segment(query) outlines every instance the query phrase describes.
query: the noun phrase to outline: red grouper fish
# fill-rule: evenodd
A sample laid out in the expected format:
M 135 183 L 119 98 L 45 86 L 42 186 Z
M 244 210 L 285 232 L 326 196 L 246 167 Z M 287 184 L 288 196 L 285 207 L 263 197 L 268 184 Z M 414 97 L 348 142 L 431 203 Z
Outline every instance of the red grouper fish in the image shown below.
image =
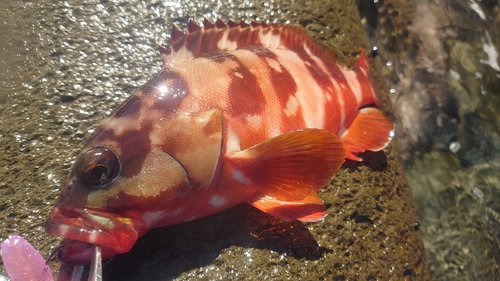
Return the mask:
M 210 215 L 244 202 L 280 219 L 313 222 L 323 220 L 327 210 L 316 192 L 328 183 L 345 159 L 360 161 L 359 152 L 383 150 L 392 138 L 394 125 L 378 108 L 380 104 L 372 87 L 367 59 L 363 51 L 352 70 L 338 64 L 330 51 L 316 44 L 303 28 L 296 26 L 255 23 L 250 24 L 218 21 L 214 24 L 205 19 L 203 28 L 190 20 L 186 35 L 173 26 L 170 49 L 160 48 L 163 69 L 141 87 L 97 127 L 78 156 L 68 182 L 62 191 L 45 225 L 48 233 L 65 238 L 59 252 L 60 259 L 69 264 L 90 264 L 92 244 L 101 246 L 104 259 L 129 251 L 137 239 L 153 228 L 181 223 Z

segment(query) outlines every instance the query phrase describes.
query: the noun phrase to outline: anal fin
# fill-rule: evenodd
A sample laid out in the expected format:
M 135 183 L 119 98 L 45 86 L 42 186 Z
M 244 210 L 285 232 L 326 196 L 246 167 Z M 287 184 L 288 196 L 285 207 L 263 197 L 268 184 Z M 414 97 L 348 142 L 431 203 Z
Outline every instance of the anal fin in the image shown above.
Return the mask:
M 394 123 L 390 120 L 377 108 L 362 108 L 359 112 L 355 119 L 341 139 L 347 152 L 347 158 L 351 160 L 362 161 L 362 159 L 356 154 L 368 151 L 379 151 L 386 147 L 392 138 L 394 131 Z
M 304 222 L 315 222 L 323 220 L 326 215 L 326 208 L 321 198 L 320 198 L 316 194 L 306 197 L 299 201 L 290 202 L 277 200 L 277 199 L 264 195 L 260 197 L 256 197 L 254 201 L 248 203 L 260 210 L 273 216 L 285 221 L 292 220 L 298 220 Z

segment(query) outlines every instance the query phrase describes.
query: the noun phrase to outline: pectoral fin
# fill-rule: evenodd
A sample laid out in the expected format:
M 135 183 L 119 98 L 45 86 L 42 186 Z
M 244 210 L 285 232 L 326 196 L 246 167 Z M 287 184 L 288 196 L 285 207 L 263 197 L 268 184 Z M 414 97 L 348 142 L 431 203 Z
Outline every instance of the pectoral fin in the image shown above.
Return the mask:
M 314 195 L 322 187 L 327 184 L 343 163 L 346 155 L 341 141 L 336 135 L 326 130 L 314 129 L 303 129 L 305 130 L 291 132 L 278 136 L 228 157 L 229 163 L 242 175 L 244 184 L 278 201 L 298 202 L 309 196 Z
M 349 127 L 347 132 L 341 138 L 347 153 L 347 158 L 356 161 L 363 161 L 357 154 L 367 151 L 379 151 L 386 147 L 392 138 L 394 129 L 394 123 L 387 118 L 378 108 L 362 108 L 359 112 L 353 122 Z

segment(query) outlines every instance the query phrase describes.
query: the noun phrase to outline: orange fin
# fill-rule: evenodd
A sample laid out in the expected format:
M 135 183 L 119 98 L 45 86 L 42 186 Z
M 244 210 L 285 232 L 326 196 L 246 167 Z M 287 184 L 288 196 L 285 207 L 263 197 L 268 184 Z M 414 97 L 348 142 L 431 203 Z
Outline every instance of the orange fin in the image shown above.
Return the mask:
M 285 221 L 292 220 L 299 220 L 303 222 L 315 222 L 323 220 L 326 215 L 327 215 L 326 208 L 321 198 L 317 195 L 311 195 L 299 201 L 290 202 L 278 200 L 268 196 L 263 196 L 249 203 L 258 209 L 273 216 Z
M 347 152 L 347 158 L 356 161 L 363 161 L 357 154 L 367 151 L 379 151 L 386 147 L 392 138 L 394 133 L 394 123 L 390 120 L 377 108 L 365 108 L 361 109 L 353 122 L 349 127 L 345 135 L 341 137 L 342 141 Z
M 336 135 L 326 130 L 314 129 L 304 129 L 304 130 L 289 132 L 266 141 L 228 157 L 229 163 L 243 176 L 242 183 L 261 192 L 261 193 L 282 201 L 298 201 L 316 192 L 322 187 L 327 184 L 343 163 L 346 155 L 342 142 Z
M 174 25 L 172 29 L 170 48 L 159 47 L 160 53 L 164 68 L 172 68 L 177 64 L 186 60 L 215 53 L 251 47 L 258 47 L 274 49 L 278 48 L 287 49 L 304 49 L 304 48 L 327 61 L 333 61 L 334 56 L 331 51 L 316 44 L 313 40 L 301 26 L 295 25 L 281 25 L 260 23 L 252 21 L 249 25 L 242 20 L 239 24 L 229 20 L 226 25 L 220 18 L 213 24 L 206 17 L 201 28 L 190 18 L 186 34 L 182 32 Z

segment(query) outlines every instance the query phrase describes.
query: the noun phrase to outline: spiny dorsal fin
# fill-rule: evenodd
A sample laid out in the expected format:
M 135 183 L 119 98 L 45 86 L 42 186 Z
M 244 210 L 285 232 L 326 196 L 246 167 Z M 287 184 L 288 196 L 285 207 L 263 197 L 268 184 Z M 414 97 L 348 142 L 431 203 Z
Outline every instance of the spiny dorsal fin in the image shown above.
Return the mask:
M 328 56 L 329 59 L 334 57 L 330 51 L 316 44 L 302 27 L 295 25 L 277 25 L 273 23 L 267 24 L 263 22 L 259 23 L 252 21 L 249 25 L 243 21 L 236 23 L 230 20 L 225 24 L 220 18 L 213 24 L 205 18 L 203 22 L 203 27 L 198 26 L 191 18 L 186 33 L 181 32 L 174 24 L 171 35 L 171 45 L 168 49 L 160 46 L 160 53 L 164 68 L 172 68 L 177 64 L 188 59 L 203 56 L 213 53 L 233 50 L 255 46 L 260 46 L 266 48 L 278 48 L 296 50 L 303 50 L 307 49 L 318 56 Z

